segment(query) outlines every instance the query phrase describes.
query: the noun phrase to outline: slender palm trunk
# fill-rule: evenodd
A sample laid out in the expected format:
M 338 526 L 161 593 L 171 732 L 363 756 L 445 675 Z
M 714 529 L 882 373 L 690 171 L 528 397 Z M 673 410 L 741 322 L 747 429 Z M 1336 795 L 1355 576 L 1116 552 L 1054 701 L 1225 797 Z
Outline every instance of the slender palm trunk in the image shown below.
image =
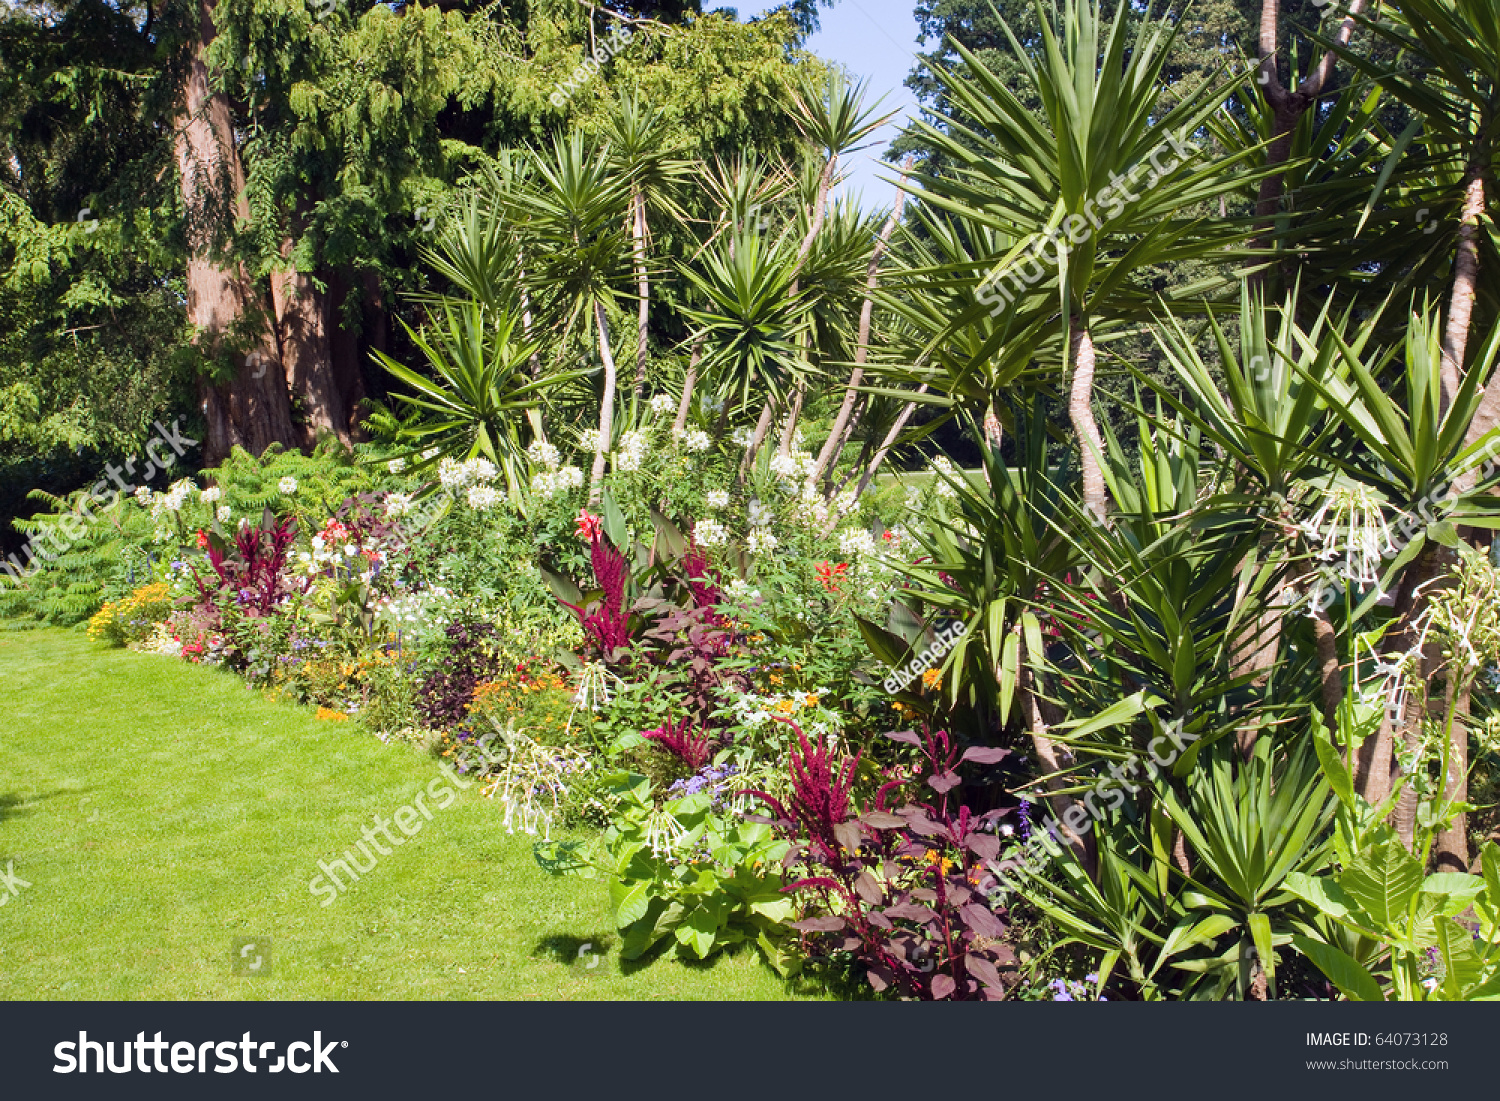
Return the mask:
M 643 395 L 647 372 L 650 301 L 650 284 L 646 261 L 646 247 L 647 229 L 645 195 L 638 187 L 631 196 L 633 249 L 633 263 L 636 277 L 638 302 L 636 364 L 634 391 L 637 400 Z
M 893 447 L 900 434 L 917 408 L 917 402 L 908 402 L 890 429 L 869 463 L 862 473 L 854 495 L 856 501 L 865 492 Z M 831 532 L 841 517 L 831 512 L 825 530 L 825 534 Z M 928 386 L 924 383 L 918 390 L 918 394 L 926 393 Z
M 878 285 L 879 267 L 895 228 L 901 219 L 906 192 L 899 186 L 893 207 L 878 236 L 867 268 L 865 285 L 866 293 L 861 307 L 854 367 L 847 383 L 843 400 L 824 444 L 807 475 L 806 487 L 811 491 L 841 445 L 844 431 L 851 417 L 868 357 L 873 318 L 874 294 Z M 909 155 L 902 163 L 903 175 L 911 168 L 912 159 Z
M 685 431 L 688 418 L 690 412 L 705 340 L 704 336 L 698 335 L 692 345 L 689 365 L 685 376 L 681 398 L 672 430 L 674 435 L 679 435 Z
M 533 315 L 530 296 L 525 284 L 526 276 L 524 264 L 519 266 L 517 280 L 520 300 L 523 337 L 529 344 L 532 340 L 533 328 Z M 547 441 L 542 410 L 538 407 L 527 409 L 527 418 L 533 432 L 534 440 L 542 442 Z M 540 379 L 543 369 L 539 348 L 531 352 L 529 359 L 531 375 L 534 380 Z
M 1069 344 L 1074 350 L 1074 369 L 1069 401 L 1069 417 L 1079 444 L 1082 465 L 1083 497 L 1085 508 L 1101 523 L 1106 523 L 1108 516 L 1108 497 L 1102 468 L 1104 442 L 1092 410 L 1092 391 L 1095 375 L 1095 352 L 1089 329 L 1075 317 L 1070 324 Z
M 598 505 L 602 495 L 602 482 L 605 471 L 606 456 L 611 445 L 613 413 L 617 381 L 616 365 L 612 351 L 607 317 L 602 302 L 596 301 L 594 305 L 595 320 L 598 328 L 600 354 L 604 370 L 604 388 L 601 402 L 598 435 L 590 478 L 589 504 Z
M 1080 834 L 1066 825 L 1065 818 L 1076 805 L 1072 796 L 1061 790 L 1068 782 L 1058 774 L 1063 771 L 1063 762 L 1055 744 L 1050 737 L 1050 730 L 1061 718 L 1055 715 L 1050 723 L 1048 712 L 1052 709 L 1035 684 L 1031 661 L 1041 659 L 1025 653 L 1022 662 L 1022 685 L 1030 728 L 1029 733 L 1039 772 L 1047 776 L 1047 803 L 1058 824 L 1064 839 L 1092 881 L 1098 878 L 1097 842 L 1093 831 Z M 1022 653 L 1027 649 L 1023 640 Z
M 795 301 L 800 291 L 800 273 L 825 222 L 828 195 L 836 169 L 838 156 L 836 152 L 830 154 L 820 175 L 810 215 L 808 231 L 800 244 L 794 263 L 793 275 L 788 294 L 789 298 Z M 799 370 L 787 423 L 779 440 L 782 451 L 787 450 L 793 437 L 806 386 L 806 372 Z M 769 400 L 762 413 L 742 468 L 742 475 L 750 469 L 774 419 L 775 411 Z M 805 359 L 805 333 L 798 338 L 798 359 Z

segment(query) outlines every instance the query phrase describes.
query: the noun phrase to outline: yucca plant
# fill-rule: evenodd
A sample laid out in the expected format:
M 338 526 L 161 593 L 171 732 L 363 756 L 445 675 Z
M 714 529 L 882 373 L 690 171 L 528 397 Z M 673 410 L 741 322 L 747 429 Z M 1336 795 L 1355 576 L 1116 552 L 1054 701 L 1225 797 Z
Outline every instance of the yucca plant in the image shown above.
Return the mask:
M 1057 317 L 1072 375 L 1068 406 L 1082 460 L 1083 498 L 1089 511 L 1103 520 L 1107 511 L 1102 437 L 1092 411 L 1096 327 L 1100 321 L 1138 314 L 1148 302 L 1135 283 L 1146 267 L 1213 256 L 1231 260 L 1229 249 L 1248 236 L 1248 227 L 1229 219 L 1207 220 L 1192 216 L 1193 207 L 1232 193 L 1257 171 L 1245 167 L 1258 150 L 1254 147 L 1223 156 L 1197 144 L 1202 129 L 1221 107 L 1233 81 L 1180 97 L 1163 111 L 1161 76 L 1177 34 L 1177 20 L 1148 12 L 1128 31 L 1124 4 L 1107 20 L 1097 0 L 1066 0 L 1062 8 L 1038 3 L 1042 41 L 1031 50 L 1002 22 L 1026 85 L 1019 96 L 960 43 L 963 74 L 942 74 L 955 108 L 942 128 L 918 121 L 918 130 L 954 169 L 952 174 L 920 176 L 923 202 L 993 228 L 1013 244 L 993 258 L 972 310 L 954 319 L 955 330 L 971 323 L 973 313 L 1013 309 Z

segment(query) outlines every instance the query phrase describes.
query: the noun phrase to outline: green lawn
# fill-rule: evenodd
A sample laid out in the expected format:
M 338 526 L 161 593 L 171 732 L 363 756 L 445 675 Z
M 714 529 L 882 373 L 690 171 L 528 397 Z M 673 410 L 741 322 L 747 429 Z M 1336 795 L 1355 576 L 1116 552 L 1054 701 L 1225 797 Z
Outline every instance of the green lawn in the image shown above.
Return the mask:
M 0 998 L 127 999 L 772 999 L 792 996 L 789 989 L 751 953 L 694 967 L 670 959 L 622 968 L 602 884 L 549 878 L 533 862 L 530 838 L 505 832 L 500 806 L 470 790 L 423 822 L 419 830 L 328 906 L 308 888 L 319 867 L 355 845 L 377 814 L 388 819 L 440 775 L 433 760 L 407 748 L 388 746 L 350 726 L 320 722 L 305 710 L 268 702 L 232 677 L 161 657 L 100 648 L 77 632 L 0 633 L 0 869 L 31 885 L 0 891 Z M 271 942 L 270 974 L 235 976 L 229 959 L 236 938 Z M 585 942 L 609 953 L 591 970 L 577 958 Z

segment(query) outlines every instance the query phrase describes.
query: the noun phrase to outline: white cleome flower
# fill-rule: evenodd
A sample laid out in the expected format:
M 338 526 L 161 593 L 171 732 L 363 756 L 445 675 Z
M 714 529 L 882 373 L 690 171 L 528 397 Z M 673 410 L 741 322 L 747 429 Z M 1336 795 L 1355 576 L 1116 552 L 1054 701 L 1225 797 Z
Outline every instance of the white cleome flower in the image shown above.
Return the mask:
M 702 546 L 709 546 L 722 545 L 727 542 L 728 532 L 725 526 L 721 523 L 712 519 L 701 519 L 696 522 L 693 529 L 694 539 L 696 543 Z
M 404 472 L 406 468 L 406 460 L 398 457 L 390 460 L 387 464 L 388 472 L 394 475 L 398 475 Z
M 728 506 L 730 498 L 728 492 L 723 490 L 710 491 L 706 495 L 706 502 L 709 507 L 714 508 L 724 508 Z
M 278 484 L 279 492 L 284 495 L 295 495 L 298 489 L 298 481 L 293 477 L 288 476 L 281 479 Z
M 206 504 L 211 504 L 220 500 L 222 496 L 222 490 L 217 487 L 209 487 L 202 490 L 200 494 L 200 500 Z
M 560 465 L 560 453 L 556 446 L 547 441 L 538 440 L 531 444 L 527 451 L 528 456 L 532 462 L 540 465 L 549 470 L 554 470 Z
M 956 498 L 957 494 L 949 480 L 957 481 L 958 476 L 957 471 L 947 456 L 939 455 L 934 460 L 932 465 L 935 472 L 933 484 L 936 493 L 941 497 L 949 499 Z
M 774 534 L 765 528 L 757 528 L 751 531 L 747 539 L 747 547 L 752 554 L 768 553 L 776 548 L 778 542 Z
M 712 444 L 707 432 L 697 429 L 686 431 L 683 438 L 683 447 L 690 452 L 703 452 L 708 450 Z
M 571 465 L 560 467 L 554 474 L 555 484 L 561 489 L 573 489 L 582 486 L 584 479 L 580 468 Z
M 467 500 L 470 507 L 476 511 L 486 511 L 498 505 L 502 499 L 500 492 L 492 486 L 482 485 L 477 485 L 470 488 L 467 493 Z
M 494 464 L 483 458 L 476 457 L 463 464 L 467 483 L 475 485 L 486 485 L 491 483 L 496 479 L 498 472 Z
M 788 481 L 795 479 L 799 473 L 801 465 L 795 455 L 784 453 L 778 453 L 771 458 L 769 465 L 771 472 L 781 480 Z
M 876 549 L 875 539 L 869 531 L 860 529 L 847 529 L 838 533 L 838 542 L 841 554 L 848 558 L 875 553 Z
M 410 512 L 412 505 L 412 498 L 410 494 L 394 493 L 388 493 L 384 502 L 386 514 L 393 517 L 403 516 Z
M 229 505 L 220 505 L 216 512 L 216 517 L 219 523 L 227 523 L 231 518 L 231 509 Z
M 677 404 L 676 400 L 669 394 L 657 394 L 649 400 L 648 407 L 653 414 L 664 415 L 675 411 Z
M 581 431 L 579 437 L 580 449 L 587 453 L 595 453 L 599 447 L 599 434 L 597 428 L 589 428 Z

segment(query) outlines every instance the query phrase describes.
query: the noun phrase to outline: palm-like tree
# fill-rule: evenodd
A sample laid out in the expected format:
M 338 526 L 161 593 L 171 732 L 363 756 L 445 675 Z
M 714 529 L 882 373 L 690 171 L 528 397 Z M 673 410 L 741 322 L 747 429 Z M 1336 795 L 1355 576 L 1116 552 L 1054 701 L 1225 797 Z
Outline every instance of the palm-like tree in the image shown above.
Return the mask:
M 645 385 L 648 359 L 651 285 L 647 259 L 650 234 L 647 209 L 655 207 L 679 222 L 686 217 L 673 201 L 673 196 L 689 172 L 692 163 L 680 156 L 681 146 L 670 134 L 665 114 L 647 103 L 634 91 L 623 91 L 612 106 L 608 130 L 611 154 L 618 169 L 629 180 L 628 211 L 632 263 L 637 299 L 636 362 L 633 394 L 639 400 Z
M 1247 236 L 1247 226 L 1225 219 L 1207 221 L 1184 213 L 1242 187 L 1253 148 L 1220 157 L 1194 143 L 1223 101 L 1224 88 L 1187 95 L 1163 113 L 1161 75 L 1176 36 L 1176 22 L 1147 14 L 1129 34 L 1122 4 L 1110 22 L 1102 18 L 1098 0 L 1066 0 L 1063 8 L 1041 6 L 1041 44 L 1036 57 L 1005 27 L 1027 85 L 1019 96 L 962 45 L 955 45 L 965 64 L 965 77 L 946 77 L 956 110 L 944 129 L 918 122 L 918 126 L 955 172 L 921 177 L 923 201 L 998 231 L 1012 247 L 993 259 L 979 307 L 954 322 L 954 329 L 972 323 L 972 314 L 986 308 L 1059 318 L 1072 371 L 1068 408 L 1082 457 L 1084 499 L 1091 513 L 1102 520 L 1107 513 L 1102 437 L 1092 411 L 1096 324 L 1113 317 L 1141 315 L 1149 301 L 1132 282 L 1145 267 L 1218 255 Z M 1038 259 L 1045 241 L 1054 256 Z M 1033 111 L 1023 99 L 1041 103 Z
M 593 148 L 579 131 L 555 140 L 550 151 L 535 151 L 531 157 L 532 182 L 511 196 L 509 215 L 523 228 L 532 246 L 526 282 L 540 311 L 568 334 L 579 324 L 594 337 L 604 373 L 598 426 L 590 478 L 590 500 L 599 500 L 607 455 L 611 451 L 618 378 L 609 322 L 609 307 L 614 305 L 620 283 L 630 272 L 621 258 L 631 253 L 625 228 L 630 192 L 630 179 L 617 171 L 608 146 Z

